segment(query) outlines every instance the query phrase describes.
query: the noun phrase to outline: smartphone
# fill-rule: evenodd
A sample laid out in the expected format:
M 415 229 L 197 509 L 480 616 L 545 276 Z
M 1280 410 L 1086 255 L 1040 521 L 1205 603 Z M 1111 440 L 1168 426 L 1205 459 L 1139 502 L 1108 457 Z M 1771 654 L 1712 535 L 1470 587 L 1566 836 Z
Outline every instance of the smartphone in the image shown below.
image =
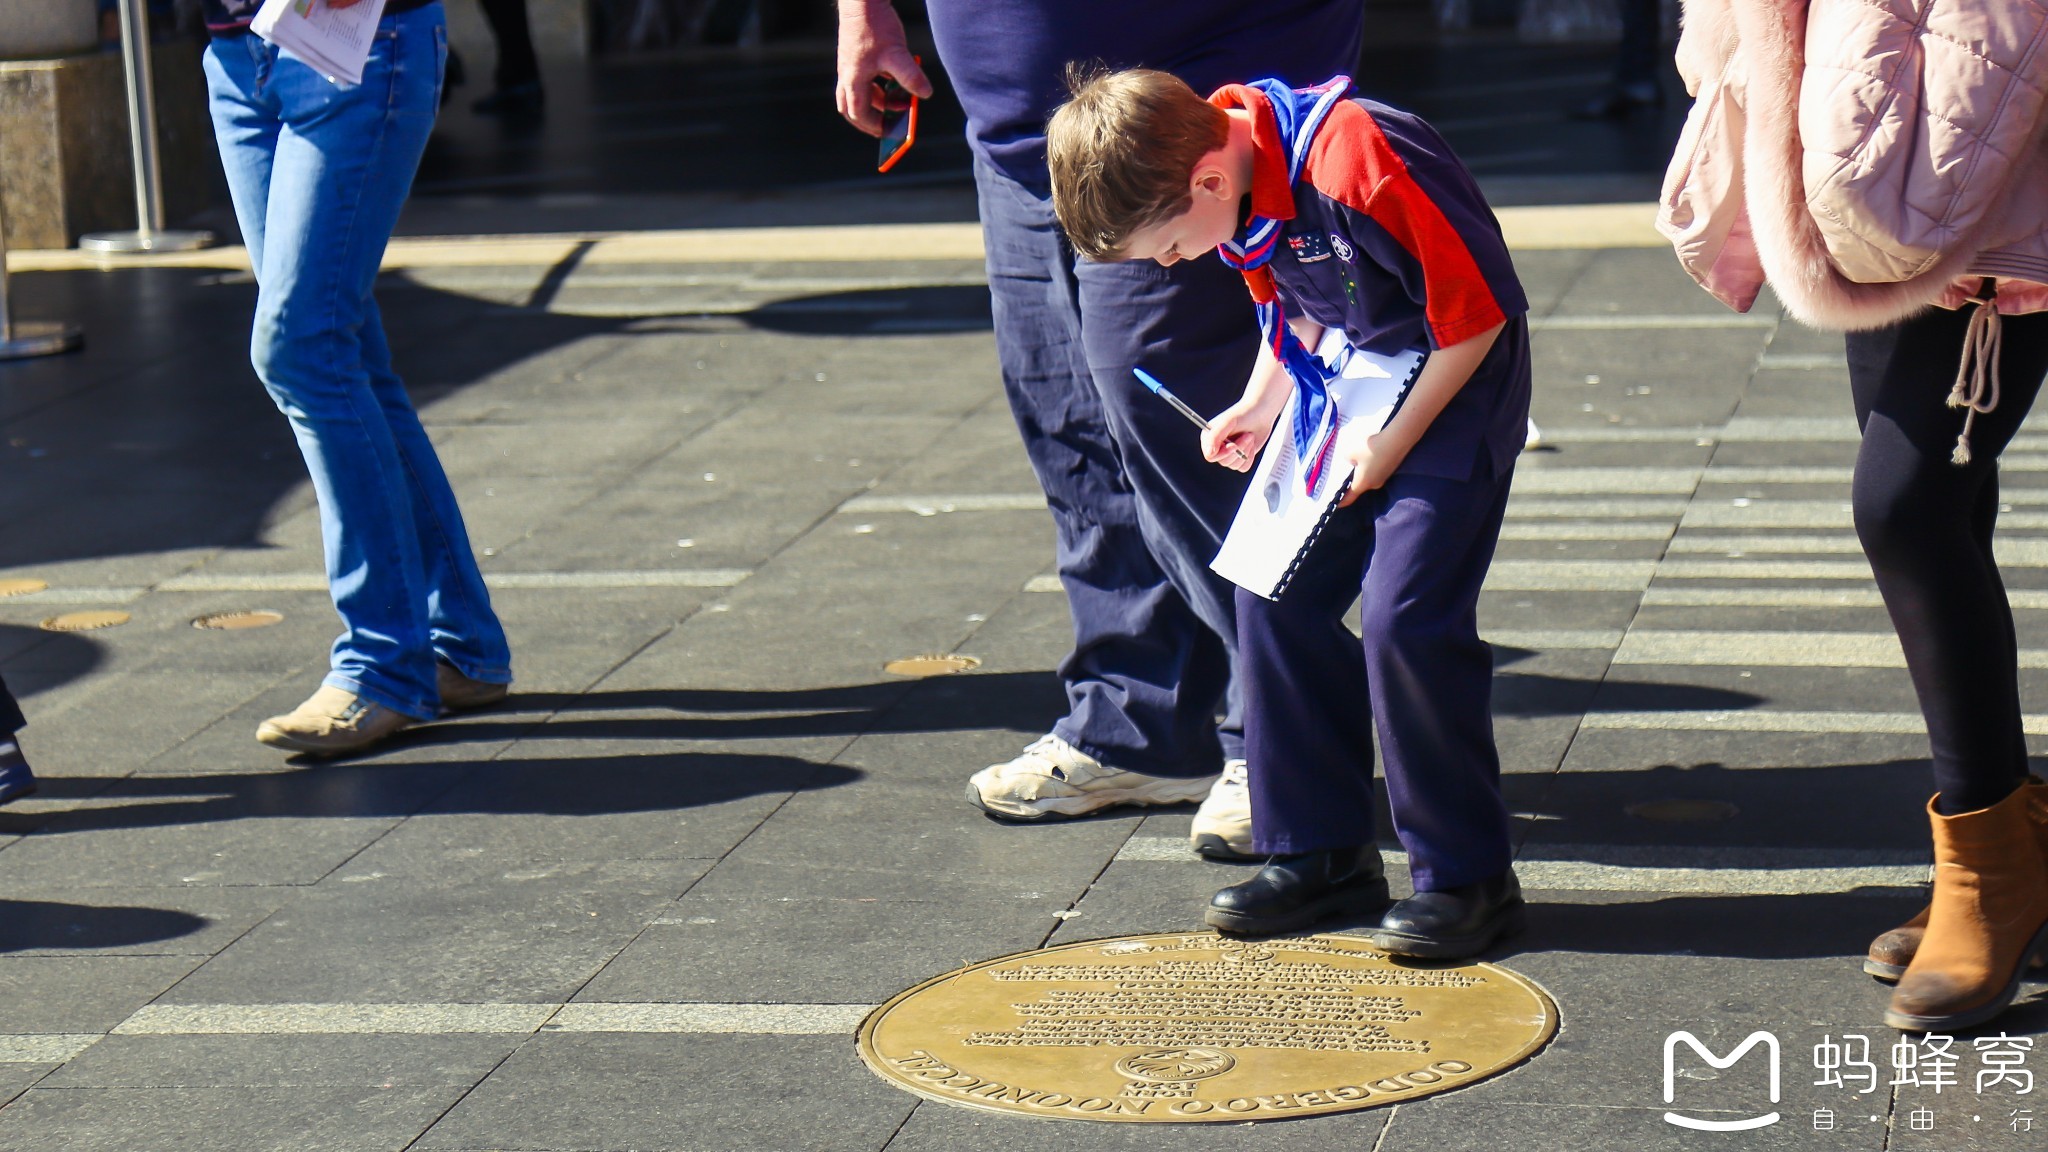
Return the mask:
M 918 103 L 917 97 L 887 76 L 877 76 L 873 82 L 882 96 L 882 131 L 879 143 L 878 172 L 888 172 L 915 143 Z

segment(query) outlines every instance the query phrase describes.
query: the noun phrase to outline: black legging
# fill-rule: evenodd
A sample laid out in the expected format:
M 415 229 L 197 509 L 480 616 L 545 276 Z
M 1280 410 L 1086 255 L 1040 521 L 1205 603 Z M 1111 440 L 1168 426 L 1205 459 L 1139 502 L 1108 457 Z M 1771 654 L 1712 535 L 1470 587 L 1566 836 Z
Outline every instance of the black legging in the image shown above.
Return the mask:
M 2028 762 L 2020 706 L 2014 620 L 1993 554 L 1993 532 L 2000 502 L 1996 460 L 2025 418 L 2048 372 L 2048 313 L 2004 317 L 2000 399 L 1995 411 L 1977 417 L 1971 437 L 1972 463 L 1959 467 L 1950 462 L 1965 412 L 1946 406 L 1974 305 L 1957 311 L 1933 308 L 1886 328 L 1847 335 L 1847 355 L 1857 417 L 1863 433 L 1853 481 L 1854 522 L 1902 646 L 1930 736 L 1939 810 L 1950 816 L 1987 807 L 2005 798 L 2025 777 Z

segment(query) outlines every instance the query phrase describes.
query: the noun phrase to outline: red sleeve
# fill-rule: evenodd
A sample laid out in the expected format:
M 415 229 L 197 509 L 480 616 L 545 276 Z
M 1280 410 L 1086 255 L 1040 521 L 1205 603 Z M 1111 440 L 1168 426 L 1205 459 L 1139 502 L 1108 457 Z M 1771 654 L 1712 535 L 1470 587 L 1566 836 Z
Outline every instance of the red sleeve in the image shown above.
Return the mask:
M 1503 323 L 1508 315 L 1467 239 L 1419 181 L 1367 110 L 1348 100 L 1335 107 L 1311 149 L 1305 175 L 1318 192 L 1382 228 L 1398 250 L 1380 253 L 1370 241 L 1361 245 L 1383 263 L 1401 265 L 1388 270 L 1421 290 L 1418 297 L 1437 348 L 1457 344 Z M 1499 249 L 1499 261 L 1507 255 L 1497 236 L 1488 236 Z M 1476 208 L 1491 220 L 1481 200 Z

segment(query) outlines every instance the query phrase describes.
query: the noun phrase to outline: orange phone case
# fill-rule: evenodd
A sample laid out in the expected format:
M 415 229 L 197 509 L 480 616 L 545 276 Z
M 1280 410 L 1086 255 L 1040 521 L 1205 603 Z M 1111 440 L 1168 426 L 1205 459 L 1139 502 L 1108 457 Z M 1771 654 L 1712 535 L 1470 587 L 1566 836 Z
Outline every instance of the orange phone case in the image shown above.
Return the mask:
M 901 145 L 878 165 L 878 172 L 886 173 L 904 156 L 916 140 L 918 117 L 918 99 L 913 95 L 907 111 L 907 120 L 905 137 Z

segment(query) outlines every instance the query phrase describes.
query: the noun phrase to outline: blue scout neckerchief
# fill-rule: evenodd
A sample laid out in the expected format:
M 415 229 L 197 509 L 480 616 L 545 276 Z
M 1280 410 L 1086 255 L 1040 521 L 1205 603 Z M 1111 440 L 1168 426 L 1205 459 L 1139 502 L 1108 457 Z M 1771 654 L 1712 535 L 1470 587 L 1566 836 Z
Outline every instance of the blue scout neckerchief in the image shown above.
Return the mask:
M 1251 274 L 1262 271 L 1276 253 L 1283 223 L 1265 216 L 1252 216 L 1240 236 L 1219 246 L 1218 254 L 1225 263 L 1245 273 L 1252 290 L 1263 337 L 1292 380 L 1296 393 L 1294 439 L 1306 492 L 1313 495 L 1333 444 L 1337 413 L 1328 393 L 1329 370 L 1321 359 L 1305 348 L 1286 323 L 1285 311 L 1268 273 L 1256 278 Z M 1339 75 L 1318 86 L 1297 90 L 1273 78 L 1248 84 L 1266 96 L 1273 112 L 1279 136 L 1289 155 L 1288 175 L 1290 188 L 1298 181 L 1316 133 L 1333 107 L 1349 92 L 1350 77 Z

